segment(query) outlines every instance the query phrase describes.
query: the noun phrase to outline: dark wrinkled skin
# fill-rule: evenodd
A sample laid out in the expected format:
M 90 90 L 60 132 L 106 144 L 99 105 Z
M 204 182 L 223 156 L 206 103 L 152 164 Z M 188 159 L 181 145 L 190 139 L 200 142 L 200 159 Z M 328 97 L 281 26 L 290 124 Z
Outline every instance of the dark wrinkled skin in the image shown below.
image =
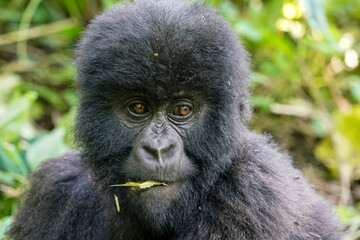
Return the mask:
M 8 234 L 15 240 L 33 239 L 119 239 L 123 240 L 162 239 L 194 240 L 199 239 L 260 239 L 293 240 L 315 239 L 340 240 L 340 226 L 329 204 L 314 192 L 313 188 L 293 166 L 291 158 L 280 151 L 270 137 L 253 133 L 247 126 L 252 113 L 249 107 L 249 57 L 226 21 L 217 15 L 213 9 L 195 3 L 147 0 L 116 7 L 96 17 L 88 27 L 76 49 L 77 87 L 80 99 L 75 128 L 76 138 L 80 151 L 46 161 L 31 177 L 31 186 Z M 148 180 L 167 183 L 169 186 L 155 186 L 145 190 L 125 187 L 108 187 L 113 184 Z M 115 205 L 114 194 L 119 198 L 120 213 Z M 180 109 L 190 114 L 179 117 Z

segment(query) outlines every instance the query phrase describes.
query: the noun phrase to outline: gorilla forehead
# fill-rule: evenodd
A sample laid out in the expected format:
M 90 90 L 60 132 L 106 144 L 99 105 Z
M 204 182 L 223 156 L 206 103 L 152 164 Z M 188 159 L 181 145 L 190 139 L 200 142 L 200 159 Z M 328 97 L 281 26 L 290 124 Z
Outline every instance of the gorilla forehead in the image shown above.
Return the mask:
M 232 99 L 247 92 L 248 58 L 246 51 L 242 48 L 227 22 L 215 14 L 214 10 L 205 6 L 178 1 L 153 1 L 147 0 L 116 7 L 98 16 L 89 26 L 82 41 L 78 44 L 76 63 L 78 67 L 78 75 L 80 92 L 85 87 L 87 91 L 94 89 L 99 90 L 104 85 L 122 89 L 125 87 L 132 90 L 151 86 L 154 91 L 164 89 L 166 94 L 183 90 L 197 90 L 212 96 L 220 92 L 225 91 L 224 95 Z

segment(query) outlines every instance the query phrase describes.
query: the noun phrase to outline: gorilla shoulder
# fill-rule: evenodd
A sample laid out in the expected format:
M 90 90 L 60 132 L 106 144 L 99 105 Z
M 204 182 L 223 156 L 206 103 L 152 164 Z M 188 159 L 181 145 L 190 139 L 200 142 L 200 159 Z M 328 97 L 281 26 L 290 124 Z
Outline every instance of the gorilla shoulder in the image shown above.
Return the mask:
M 90 177 L 83 165 L 79 155 L 75 154 L 67 154 L 63 156 L 46 161 L 30 176 L 31 184 L 30 188 L 24 197 L 25 201 L 22 206 L 16 217 L 9 234 L 17 239 L 101 239 L 99 236 L 104 236 L 105 231 L 103 226 L 104 222 L 102 215 L 102 208 L 99 204 L 99 197 Z M 86 229 L 87 224 L 93 227 Z

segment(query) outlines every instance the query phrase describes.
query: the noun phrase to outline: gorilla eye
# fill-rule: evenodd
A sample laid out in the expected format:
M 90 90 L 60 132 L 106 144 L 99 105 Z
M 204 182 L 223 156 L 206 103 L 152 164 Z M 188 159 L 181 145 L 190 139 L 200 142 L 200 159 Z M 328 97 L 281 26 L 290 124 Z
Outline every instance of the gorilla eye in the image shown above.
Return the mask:
M 180 116 L 184 117 L 189 115 L 191 112 L 191 108 L 188 106 L 184 105 L 182 106 L 177 106 L 173 109 L 171 113 L 175 116 Z
M 148 110 L 145 104 L 141 103 L 136 103 L 129 106 L 129 108 L 130 112 L 137 115 L 141 115 L 147 112 L 148 112 Z

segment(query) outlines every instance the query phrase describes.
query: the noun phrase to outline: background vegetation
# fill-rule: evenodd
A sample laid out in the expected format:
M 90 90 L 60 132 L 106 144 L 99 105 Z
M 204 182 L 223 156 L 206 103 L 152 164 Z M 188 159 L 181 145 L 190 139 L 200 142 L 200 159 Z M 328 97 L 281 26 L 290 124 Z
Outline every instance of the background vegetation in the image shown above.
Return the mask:
M 360 33 L 360 1 L 348 0 L 329 0 L 323 3 L 319 0 L 210 0 L 206 2 L 217 7 L 221 14 L 229 20 L 247 48 L 253 56 L 253 99 L 254 113 L 253 128 L 260 132 L 269 132 L 286 149 L 294 156 L 295 163 L 316 186 L 318 191 L 337 205 L 337 212 L 347 228 L 346 239 L 360 239 L 360 233 L 360 123 L 360 77 L 359 73 Z M 113 0 L 0 0 L 0 238 L 11 222 L 12 216 L 17 210 L 20 196 L 27 187 L 27 176 L 46 158 L 57 156 L 73 148 L 72 127 L 77 98 L 73 88 L 74 77 L 73 55 L 72 50 L 84 27 L 93 16 L 117 2 Z

